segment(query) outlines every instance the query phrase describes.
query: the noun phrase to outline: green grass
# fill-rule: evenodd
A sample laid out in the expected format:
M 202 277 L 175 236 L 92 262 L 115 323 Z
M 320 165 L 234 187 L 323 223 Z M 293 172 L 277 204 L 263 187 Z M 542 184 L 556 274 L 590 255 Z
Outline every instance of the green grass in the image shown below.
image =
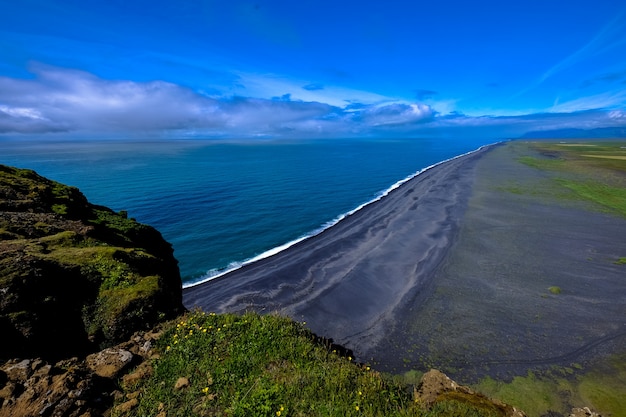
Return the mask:
M 523 156 L 517 159 L 520 162 L 531 167 L 544 170 L 548 169 L 551 170 L 555 170 L 562 169 L 565 164 L 565 160 L 561 159 L 556 159 L 540 158 L 528 156 Z
M 351 357 L 342 356 L 317 342 L 316 337 L 301 324 L 286 318 L 270 315 L 262 316 L 252 313 L 241 315 L 218 315 L 195 312 L 183 317 L 175 324 L 170 324 L 158 341 L 159 359 L 154 360 L 152 377 L 133 386 L 124 386 L 126 393 L 139 392 L 139 404 L 130 414 L 136 416 L 156 415 L 164 409 L 168 416 L 326 416 L 494 416 L 502 415 L 500 410 L 470 398 L 445 398 L 430 410 L 424 410 L 414 401 L 412 388 L 384 376 L 364 364 L 356 364 Z M 190 385 L 178 390 L 174 388 L 179 378 L 187 378 Z
M 626 218 L 626 188 L 614 187 L 595 181 L 577 181 L 566 179 L 555 179 L 559 184 L 575 193 L 581 199 L 592 202 L 600 206 L 606 210 L 620 215 Z
M 542 374 L 529 373 L 526 377 L 519 376 L 508 382 L 499 381 L 489 378 L 482 380 L 475 388 L 492 397 L 499 399 L 524 411 L 528 417 L 539 417 L 545 414 L 550 410 L 567 416 L 573 404 L 579 407 L 587 406 L 604 416 L 626 416 L 626 354 L 619 354 L 603 359 L 594 365 L 591 370 L 585 371 L 580 364 L 572 364 L 572 367 L 555 368 Z
M 517 194 L 525 194 L 544 195 L 539 190 L 544 189 L 555 199 L 561 201 L 581 201 L 593 204 L 588 207 L 597 210 L 612 213 L 626 218 L 626 160 L 614 159 L 608 157 L 626 155 L 623 142 L 609 142 L 566 144 L 550 142 L 535 142 L 530 145 L 521 143 L 515 144 L 519 153 L 524 153 L 516 160 L 530 167 L 546 172 L 554 187 L 550 187 L 543 184 L 536 184 L 532 187 L 522 187 L 511 185 L 501 189 Z
M 477 385 L 477 389 L 505 402 L 513 405 L 522 410 L 530 417 L 538 417 L 544 414 L 549 410 L 555 411 L 565 415 L 570 409 L 562 401 L 559 395 L 558 383 L 551 380 L 539 378 L 530 372 L 526 377 L 517 376 L 509 383 L 487 378 Z

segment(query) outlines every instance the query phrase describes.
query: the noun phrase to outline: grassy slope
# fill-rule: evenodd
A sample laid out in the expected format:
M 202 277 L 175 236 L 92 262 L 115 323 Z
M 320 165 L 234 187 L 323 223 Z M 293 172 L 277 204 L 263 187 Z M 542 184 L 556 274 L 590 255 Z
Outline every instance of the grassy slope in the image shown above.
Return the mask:
M 282 317 L 251 314 L 239 315 L 217 315 L 194 312 L 171 324 L 159 340 L 160 358 L 154 361 L 154 372 L 150 379 L 125 387 L 127 393 L 140 392 L 139 404 L 130 415 L 142 416 L 155 415 L 164 410 L 168 416 L 210 416 L 214 415 L 251 416 L 458 416 L 495 416 L 502 415 L 498 408 L 478 397 L 444 399 L 429 410 L 424 410 L 413 399 L 412 389 L 383 376 L 365 364 L 355 364 L 352 358 L 341 355 L 316 342 L 316 337 L 301 324 Z M 190 386 L 177 390 L 173 387 L 181 377 L 188 378 Z
M 590 210 L 605 212 L 626 218 L 626 159 L 626 141 L 562 143 L 545 141 L 530 143 L 514 143 L 521 155 L 519 162 L 546 172 L 548 180 L 528 186 L 513 183 L 506 191 L 517 193 L 528 193 L 566 204 L 582 205 Z M 595 365 L 593 370 L 586 371 L 578 369 L 574 378 L 574 370 L 569 368 L 555 369 L 550 373 L 515 378 L 509 383 L 487 379 L 475 386 L 482 392 L 523 409 L 530 416 L 539 416 L 550 410 L 562 413 L 568 412 L 570 404 L 586 404 L 607 415 L 616 416 L 626 416 L 626 351 Z M 626 265 L 626 258 L 619 258 L 615 263 Z

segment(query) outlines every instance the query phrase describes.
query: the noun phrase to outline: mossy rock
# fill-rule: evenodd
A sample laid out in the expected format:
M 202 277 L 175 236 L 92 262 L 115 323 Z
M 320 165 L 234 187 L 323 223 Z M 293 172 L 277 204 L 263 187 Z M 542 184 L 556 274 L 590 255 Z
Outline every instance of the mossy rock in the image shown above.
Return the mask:
M 174 317 L 183 311 L 180 273 L 171 245 L 153 228 L 127 218 L 126 212 L 117 213 L 105 207 L 90 204 L 79 190 L 47 179 L 32 171 L 0 165 L 0 291 L 3 295 L 0 301 L 0 333 L 8 336 L 0 348 L 0 360 L 15 356 L 67 357 L 81 354 L 126 340 L 135 331 L 152 327 L 160 321 Z

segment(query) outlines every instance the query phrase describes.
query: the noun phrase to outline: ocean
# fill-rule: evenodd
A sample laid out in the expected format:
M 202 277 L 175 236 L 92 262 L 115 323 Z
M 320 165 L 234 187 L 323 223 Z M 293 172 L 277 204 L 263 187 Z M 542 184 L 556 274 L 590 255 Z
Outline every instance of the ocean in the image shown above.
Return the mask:
M 114 210 L 127 210 L 130 217 L 157 228 L 174 247 L 174 255 L 178 259 L 184 287 L 204 281 L 251 260 L 271 255 L 297 241 L 317 233 L 364 204 L 377 198 L 401 181 L 430 165 L 473 150 L 486 144 L 476 140 L 446 139 L 356 139 L 273 141 L 263 140 L 218 141 L 212 140 L 82 140 L 62 141 L 44 138 L 39 140 L 0 139 L 0 164 L 32 169 L 49 178 L 79 188 L 92 203 L 108 206 Z

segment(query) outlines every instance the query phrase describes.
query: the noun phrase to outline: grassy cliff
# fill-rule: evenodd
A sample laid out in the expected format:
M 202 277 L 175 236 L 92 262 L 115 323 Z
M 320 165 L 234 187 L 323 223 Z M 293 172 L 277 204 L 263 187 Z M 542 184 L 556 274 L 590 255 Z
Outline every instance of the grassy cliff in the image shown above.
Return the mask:
M 6 336 L 0 348 L 0 359 L 18 355 L 61 356 L 84 352 L 121 341 L 138 329 L 146 328 L 182 312 L 181 280 L 172 248 L 155 229 L 127 218 L 126 213 L 116 213 L 107 208 L 90 204 L 79 190 L 44 178 L 29 170 L 0 166 L 0 289 L 2 296 L 0 303 L 0 332 Z

